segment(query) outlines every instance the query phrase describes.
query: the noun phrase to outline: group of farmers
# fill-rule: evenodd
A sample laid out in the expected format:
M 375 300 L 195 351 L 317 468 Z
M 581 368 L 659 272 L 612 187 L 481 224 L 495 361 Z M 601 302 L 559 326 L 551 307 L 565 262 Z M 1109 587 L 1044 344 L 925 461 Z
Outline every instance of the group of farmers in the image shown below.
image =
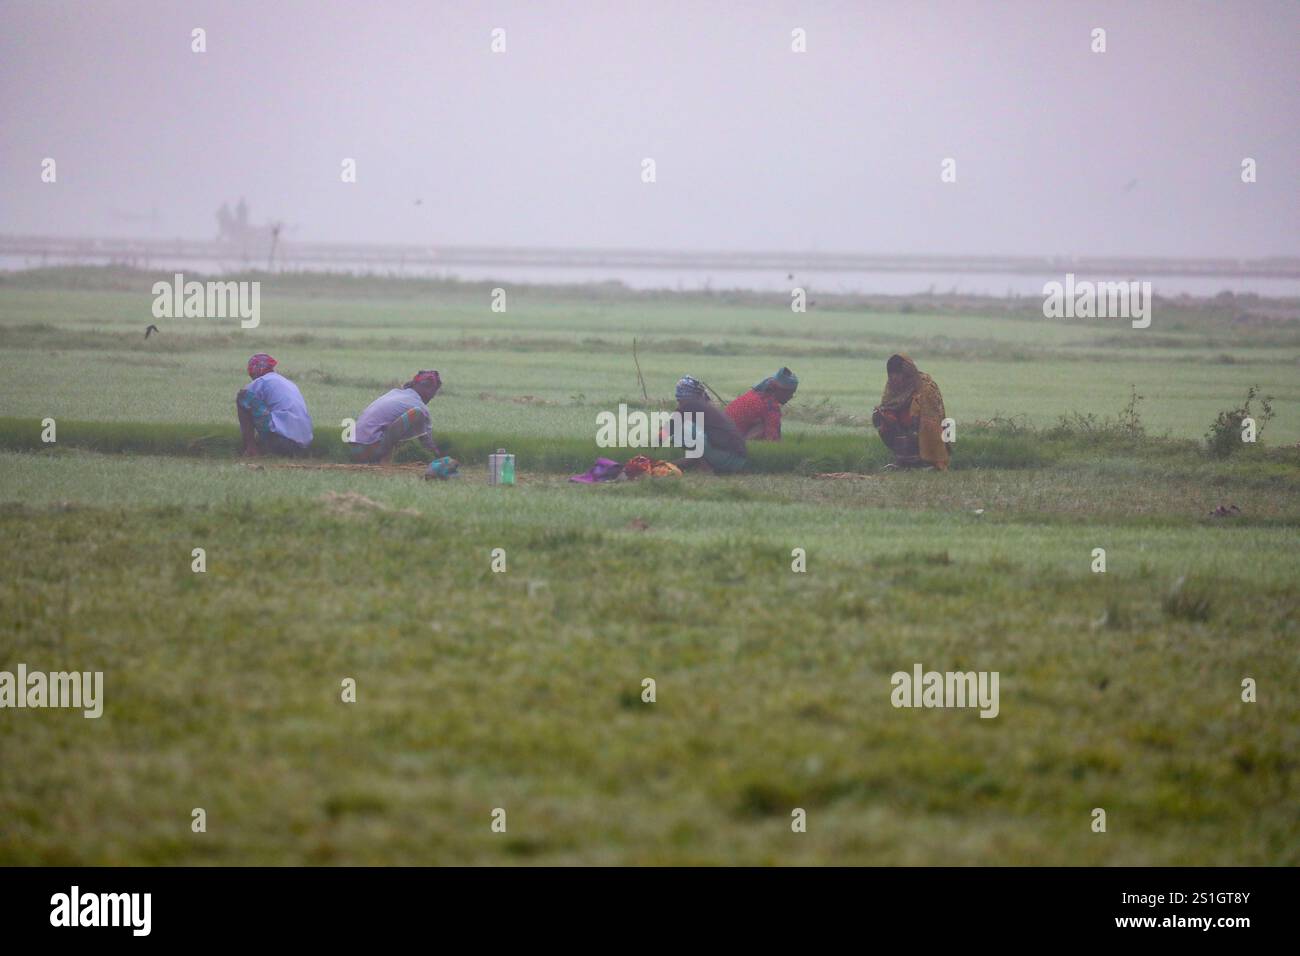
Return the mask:
M 674 462 L 681 468 L 701 468 L 723 474 L 738 473 L 746 468 L 748 441 L 781 441 L 782 410 L 798 390 L 798 377 L 785 366 L 726 405 L 714 404 L 704 383 L 690 376 L 681 377 L 674 391 L 682 421 L 703 422 L 702 455 Z M 947 469 L 950 449 L 943 439 L 944 403 L 937 384 L 901 352 L 886 361 L 887 380 L 880 404 L 873 409 L 872 424 L 895 458 L 888 469 Z M 289 379 L 274 370 L 278 364 L 272 356 L 260 352 L 248 360 L 249 383 L 237 393 L 236 406 L 244 455 L 275 454 L 293 456 L 303 454 L 312 442 L 312 422 L 300 389 Z M 349 446 L 352 459 L 360 464 L 388 462 L 399 443 L 414 439 L 437 460 L 442 454 L 432 436 L 432 425 L 428 405 L 441 388 L 441 377 L 436 370 L 420 370 L 400 388 L 391 389 L 371 402 L 357 417 Z
M 246 370 L 251 381 L 236 394 L 236 406 L 244 455 L 276 454 L 294 456 L 304 454 L 313 440 L 312 421 L 301 392 L 293 382 L 275 370 L 278 361 L 266 353 L 258 353 L 249 359 Z M 432 437 L 432 427 L 428 404 L 441 388 L 441 378 L 437 370 L 420 370 L 400 388 L 390 390 L 370 403 L 356 419 L 349 447 L 353 460 L 360 463 L 379 463 L 388 460 L 400 442 L 415 439 L 436 458 L 442 455 Z

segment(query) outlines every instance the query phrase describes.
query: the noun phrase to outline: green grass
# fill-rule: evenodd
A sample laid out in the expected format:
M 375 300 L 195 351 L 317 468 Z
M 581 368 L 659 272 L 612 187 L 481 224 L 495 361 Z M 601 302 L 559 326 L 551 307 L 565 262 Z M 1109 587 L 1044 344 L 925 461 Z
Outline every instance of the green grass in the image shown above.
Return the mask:
M 1158 313 L 1150 334 L 1034 320 L 1015 302 L 968 314 L 834 310 L 797 319 L 765 299 L 623 295 L 609 289 L 517 291 L 506 316 L 491 314 L 478 286 L 269 276 L 258 334 L 172 323 L 146 345 L 140 274 L 89 270 L 3 277 L 0 290 L 0 668 L 104 670 L 105 716 L 54 710 L 0 711 L 0 864 L 519 864 L 1300 864 L 1297 536 L 1300 519 L 1293 325 L 1237 325 L 1210 305 Z M 733 392 L 788 360 L 804 379 L 783 444 L 754 447 L 753 475 L 576 486 L 564 478 L 595 458 L 595 411 L 640 397 L 626 344 L 636 334 L 654 399 L 684 370 Z M 335 423 L 418 366 L 436 364 L 450 383 L 433 405 L 436 434 L 468 464 L 459 482 L 420 482 L 418 468 L 387 472 L 235 462 L 232 400 L 248 353 L 266 348 L 279 356 L 313 403 L 320 462 L 344 460 Z M 883 451 L 863 426 L 887 352 L 902 347 L 937 377 L 960 430 L 951 473 L 880 474 Z M 930 670 L 998 670 L 1001 714 L 892 708 L 890 674 L 919 662 Z M 1263 444 L 1214 460 L 1199 445 L 1210 420 L 1258 381 L 1278 399 Z M 487 487 L 482 457 L 503 444 L 519 456 L 520 485 Z M 1131 381 L 1139 385 L 1143 430 L 1118 424 Z M 813 480 L 817 471 L 873 471 L 860 481 Z M 1095 426 L 1054 427 L 1073 412 L 1095 415 Z M 39 441 L 44 416 L 58 418 L 58 443 Z M 1092 808 L 1107 809 L 1109 832 L 1091 833 Z M 808 833 L 790 832 L 792 808 L 808 811 Z M 193 808 L 207 810 L 208 833 L 190 832 Z M 1240 701 L 1243 678 L 1258 681 L 1258 703 Z M 507 809 L 508 833 L 490 832 L 495 807 Z M 1095 547 L 1107 549 L 1107 573 L 1090 572 Z M 357 703 L 339 700 L 344 678 L 357 680 Z M 657 681 L 657 702 L 641 703 L 643 678 Z M 806 549 L 807 573 L 791 571 L 793 548 Z M 207 551 L 207 573 L 190 571 L 196 547 Z M 492 549 L 506 550 L 507 571 L 491 572 Z M 1209 517 L 1224 502 L 1240 506 L 1240 517 Z
M 12 417 L 210 425 L 229 422 L 248 354 L 269 350 L 303 389 L 320 432 L 335 431 L 381 391 L 401 383 L 416 367 L 439 367 L 446 384 L 433 406 L 435 427 L 452 432 L 489 432 L 503 439 L 526 435 L 566 438 L 595 434 L 597 412 L 642 399 L 630 350 L 634 337 L 651 399 L 667 399 L 681 374 L 701 376 L 726 396 L 734 395 L 784 363 L 798 371 L 803 383 L 791 411 L 789 431 L 862 435 L 883 386 L 885 360 L 892 351 L 907 350 L 939 383 L 959 430 L 996 416 L 1017 417 L 1043 429 L 1070 412 L 1117 413 L 1135 383 L 1145 397 L 1142 412 L 1150 434 L 1200 440 L 1219 410 L 1239 402 L 1249 385 L 1259 384 L 1284 410 L 1264 434 L 1264 441 L 1291 445 L 1300 440 L 1300 416 L 1287 412 L 1300 402 L 1300 324 L 1290 320 L 1243 326 L 1232 322 L 1233 309 L 1201 310 L 1162 301 L 1150 330 L 1131 330 L 1122 323 L 1046 321 L 1013 302 L 992 315 L 860 310 L 848 304 L 795 316 L 776 299 L 734 304 L 718 297 L 560 297 L 543 289 L 512 289 L 507 313 L 493 313 L 488 287 L 332 279 L 315 292 L 301 277 L 263 277 L 262 323 L 250 331 L 220 320 L 157 320 L 162 332 L 146 341 L 143 327 L 151 322 L 150 274 L 91 271 L 76 290 L 55 287 L 61 274 L 0 280 L 0 413 Z M 76 387 L 50 389 L 49 380 L 65 379 Z
M 42 420 L 0 417 L 0 448 L 33 451 L 76 449 L 102 452 L 231 458 L 240 450 L 239 430 L 234 424 L 202 426 L 167 423 L 57 421 L 54 443 L 44 442 Z M 599 447 L 592 437 L 511 436 L 508 441 L 496 433 L 437 431 L 439 449 L 467 464 L 481 464 L 504 443 L 518 457 L 520 466 L 532 471 L 576 473 L 586 470 L 597 456 L 630 457 L 631 451 Z M 754 443 L 750 446 L 749 471 L 759 473 L 858 471 L 878 468 L 891 460 L 887 450 L 877 441 L 868 442 L 860 435 L 796 432 L 780 443 Z M 961 443 L 962 454 L 955 467 L 1035 467 L 1063 451 L 1066 443 L 1045 441 L 1028 434 L 1008 434 L 976 429 Z M 344 463 L 351 459 L 339 432 L 318 432 L 308 459 Z M 396 462 L 427 460 L 431 456 L 415 443 L 406 443 L 395 456 Z M 662 448 L 655 456 L 679 458 L 682 451 Z
M 3 661 L 105 670 L 107 714 L 97 722 L 64 712 L 10 712 L 0 765 L 0 860 L 11 863 L 829 862 L 854 863 L 1293 863 L 1300 843 L 1289 797 L 1297 783 L 1296 624 L 1294 511 L 1267 524 L 1214 525 L 1191 513 L 1145 524 L 1060 513 L 1046 521 L 993 502 L 1016 488 L 988 485 L 984 517 L 958 510 L 945 475 L 826 490 L 826 500 L 806 501 L 803 478 L 579 488 L 549 479 L 511 489 L 415 482 L 408 478 L 71 453 L 0 456 L 6 488 L 26 503 L 3 510 Z M 892 709 L 888 675 L 919 661 L 931 668 L 999 670 L 1001 715 Z M 1096 502 L 1124 496 L 1122 481 L 1077 483 L 1065 472 L 1038 476 L 1066 496 L 1088 486 Z M 1209 618 L 1169 611 L 1169 592 L 1179 577 L 1193 580 Z M 389 509 L 334 515 L 322 494 L 358 491 Z M 1112 831 L 1102 838 L 1087 829 L 1093 806 L 1107 807 Z M 1241 704 L 1238 685 L 1246 675 L 1261 681 L 1261 703 Z M 508 811 L 508 835 L 490 834 L 489 813 L 499 805 Z M 1090 549 L 1108 547 L 1108 574 L 1089 573 Z M 337 691 L 345 676 L 358 680 L 359 702 L 343 705 Z M 789 811 L 809 811 L 809 834 L 789 833 Z M 189 833 L 190 809 L 208 810 L 209 833 Z M 790 548 L 808 549 L 808 573 L 790 572 Z M 190 572 L 191 548 L 207 549 L 208 573 Z M 642 678 L 658 681 L 658 702 L 640 703 Z M 490 549 L 506 549 L 508 571 L 490 572 Z

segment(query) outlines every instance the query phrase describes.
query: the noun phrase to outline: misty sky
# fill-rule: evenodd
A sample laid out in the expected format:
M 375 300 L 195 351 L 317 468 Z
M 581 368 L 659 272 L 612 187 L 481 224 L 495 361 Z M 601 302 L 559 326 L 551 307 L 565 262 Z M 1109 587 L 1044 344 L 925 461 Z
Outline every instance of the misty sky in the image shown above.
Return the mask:
M 294 226 L 290 239 L 467 244 L 924 253 L 1241 256 L 1300 255 L 1300 4 L 1293 2 L 749 2 L 360 2 L 103 2 L 0 2 L 0 233 L 213 238 L 217 205 L 246 196 L 256 223 L 280 218 Z M 1242 157 L 1258 161 L 1258 183 L 1241 183 Z M 1093 27 L 1107 29 L 1107 53 L 1089 51 Z M 344 157 L 357 159 L 357 184 L 339 181 Z M 806 29 L 808 53 L 791 53 L 791 29 Z M 944 157 L 957 159 L 957 183 L 939 182 Z M 207 53 L 190 52 L 193 27 L 207 30 Z M 40 182 L 43 158 L 57 161 L 58 183 Z M 642 158 L 657 161 L 657 183 L 641 182 Z M 505 29 L 507 53 L 491 53 L 491 30 Z

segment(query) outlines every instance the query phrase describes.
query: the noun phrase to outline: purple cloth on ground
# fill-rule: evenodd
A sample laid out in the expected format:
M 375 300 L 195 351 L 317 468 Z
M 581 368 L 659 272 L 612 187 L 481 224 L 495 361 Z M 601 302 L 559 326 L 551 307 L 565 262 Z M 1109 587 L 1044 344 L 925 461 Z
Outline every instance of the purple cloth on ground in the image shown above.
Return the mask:
M 618 462 L 603 457 L 597 459 L 593 467 L 583 474 L 571 476 L 570 481 L 589 484 L 613 480 L 617 478 L 622 469 L 622 465 Z

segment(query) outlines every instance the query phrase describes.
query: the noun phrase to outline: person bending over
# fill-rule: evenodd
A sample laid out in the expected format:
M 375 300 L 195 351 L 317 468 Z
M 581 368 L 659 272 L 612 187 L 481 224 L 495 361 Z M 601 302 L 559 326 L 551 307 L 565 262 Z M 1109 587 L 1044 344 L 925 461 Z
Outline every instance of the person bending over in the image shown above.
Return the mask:
M 894 454 L 894 462 L 886 466 L 887 469 L 917 468 L 947 470 L 951 451 L 942 438 L 943 422 L 946 417 L 942 395 L 937 385 L 929 375 L 922 373 L 907 355 L 899 353 L 891 356 L 887 363 L 887 381 L 880 404 L 873 410 L 872 421 L 882 440 Z
M 685 470 L 698 467 L 721 474 L 731 474 L 743 470 L 747 463 L 747 452 L 745 440 L 733 421 L 720 409 L 711 402 L 702 383 L 687 375 L 676 384 L 677 411 L 683 413 L 684 427 L 694 433 L 695 413 L 702 414 L 703 434 L 700 438 L 703 444 L 703 456 L 693 458 L 685 457 L 672 463 Z
M 727 405 L 725 411 L 735 424 L 746 441 L 781 441 L 782 407 L 793 397 L 798 386 L 798 377 L 787 367 L 783 367 L 776 374 L 765 379 Z
M 267 454 L 298 456 L 304 453 L 313 440 L 312 422 L 300 390 L 293 382 L 274 370 L 278 362 L 267 353 L 258 353 L 249 359 L 246 367 L 251 382 L 236 394 L 236 408 L 242 442 L 241 454 L 248 456 Z
M 431 421 L 428 404 L 441 388 L 440 374 L 435 370 L 421 370 L 400 389 L 392 389 L 369 404 L 356 420 L 354 439 L 350 444 L 353 461 L 360 463 L 379 463 L 388 461 L 399 444 L 414 438 L 435 458 L 441 457 L 441 452 L 431 436 Z

